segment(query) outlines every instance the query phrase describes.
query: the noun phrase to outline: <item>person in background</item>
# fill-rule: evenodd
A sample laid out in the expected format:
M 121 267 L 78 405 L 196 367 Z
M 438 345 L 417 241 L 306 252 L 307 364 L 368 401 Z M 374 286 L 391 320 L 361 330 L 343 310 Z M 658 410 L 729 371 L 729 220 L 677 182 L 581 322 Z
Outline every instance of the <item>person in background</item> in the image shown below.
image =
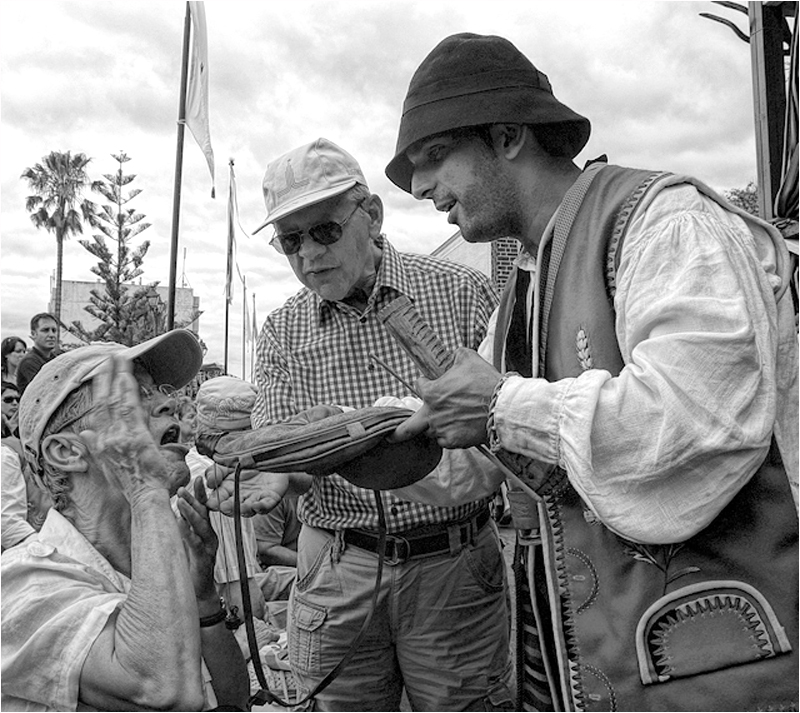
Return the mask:
M 0 561 L 0 602 L 2 710 L 201 710 L 221 706 L 245 711 L 250 683 L 243 657 L 232 633 L 224 625 L 225 615 L 212 579 L 216 539 L 209 523 L 202 483 L 191 493 L 184 487 L 189 481 L 185 446 L 179 445 L 175 400 L 168 392 L 189 382 L 201 365 L 202 353 L 196 338 L 186 330 L 174 330 L 131 348 L 108 342 L 77 348 L 46 363 L 30 383 L 20 403 L 20 438 L 27 466 L 54 497 L 42 530 L 4 552 Z M 171 511 L 170 495 L 179 495 L 180 520 Z
M 196 434 L 236 431 L 250 428 L 252 411 L 256 396 L 256 389 L 252 384 L 232 376 L 221 376 L 204 381 L 199 387 L 194 402 Z M 232 615 L 241 618 L 244 612 L 242 598 L 233 519 L 218 512 L 210 512 L 210 519 L 220 543 L 214 573 L 218 587 Z M 257 556 L 257 548 L 252 519 L 244 517 L 241 522 L 246 566 L 246 573 L 254 617 L 262 621 L 266 616 L 265 602 L 259 583 L 254 577 L 260 572 Z M 193 479 L 204 481 L 205 472 L 213 462 L 198 452 L 193 444 L 186 457 Z M 240 643 L 246 651 L 246 643 L 243 629 L 237 631 Z
M 305 411 L 332 404 L 356 409 L 370 407 L 384 396 L 409 396 L 402 382 L 373 364 L 369 354 L 379 355 L 408 382 L 418 373 L 415 365 L 377 317 L 380 308 L 401 294 L 411 298 L 450 349 L 460 345 L 478 348 L 497 298 L 487 277 L 471 268 L 429 256 L 398 253 L 382 233 L 383 205 L 379 196 L 371 193 L 357 160 L 335 143 L 322 138 L 291 150 L 268 164 L 263 182 L 268 224 L 277 231 L 270 244 L 288 261 L 303 288 L 266 319 L 257 346 L 256 383 L 259 391 L 253 414 L 253 428 L 286 421 Z M 391 555 L 365 641 L 331 685 L 316 697 L 317 710 L 398 710 L 404 688 L 412 710 L 511 710 L 512 692 L 505 568 L 497 530 L 490 516 L 487 497 L 444 508 L 411 503 L 392 493 L 382 493 Z M 298 542 L 297 576 L 288 608 L 289 655 L 292 672 L 307 692 L 343 658 L 370 611 L 378 564 L 379 516 L 375 493 L 334 475 L 315 478 L 297 508 L 302 527 Z M 490 464 L 478 454 L 460 452 L 443 458 L 438 467 L 470 479 Z
M 263 570 L 273 566 L 280 566 L 297 567 L 297 546 L 299 534 L 302 526 L 297 516 L 298 500 L 300 496 L 295 493 L 288 494 L 268 513 L 255 515 L 252 519 L 257 543 L 258 559 Z
M 573 160 L 589 139 L 590 122 L 556 99 L 549 81 L 509 40 L 465 32 L 446 38 L 430 52 L 412 77 L 404 104 L 396 151 L 385 173 L 401 189 L 447 213 L 468 242 L 487 242 L 510 235 L 521 242 L 524 251 L 480 352 L 458 350 L 453 367 L 437 380 L 416 382 L 425 404 L 394 435 L 399 441 L 421 431 L 433 434 L 442 447 L 459 448 L 483 444 L 513 465 L 533 493 L 509 491 L 518 532 L 519 652 L 523 710 L 795 710 L 798 705 L 798 357 L 787 248 L 776 228 L 732 206 L 702 182 L 689 176 L 617 166 L 600 157 L 580 169 Z M 476 496 L 495 487 L 475 481 Z
M 18 390 L 15 383 L 3 380 L 0 386 L 0 412 L 2 415 L 2 438 L 6 438 L 10 436 L 18 437 L 18 412 L 20 397 Z
M 28 519 L 28 501 L 26 483 L 22 470 L 19 453 L 4 440 L 0 444 L 0 453 L 2 457 L 0 475 L 0 545 L 3 551 L 17 544 L 37 532 Z
M 44 521 L 47 511 L 52 503 L 48 493 L 38 485 L 25 469 L 19 437 L 18 418 L 19 395 L 16 386 L 9 382 L 2 382 L 2 437 L 0 441 L 2 445 L 2 470 L 0 474 L 2 485 L 0 533 L 3 550 L 14 545 L 40 529 Z
M 30 324 L 33 346 L 20 361 L 17 374 L 17 383 L 20 393 L 23 394 L 27 386 L 43 365 L 55 357 L 58 352 L 58 325 L 54 316 L 49 313 L 38 313 L 32 318 Z
M 2 380 L 17 385 L 17 374 L 20 362 L 27 352 L 27 344 L 21 337 L 11 336 L 4 339 L 0 347 L 0 354 L 2 358 L 2 367 L 1 372 Z

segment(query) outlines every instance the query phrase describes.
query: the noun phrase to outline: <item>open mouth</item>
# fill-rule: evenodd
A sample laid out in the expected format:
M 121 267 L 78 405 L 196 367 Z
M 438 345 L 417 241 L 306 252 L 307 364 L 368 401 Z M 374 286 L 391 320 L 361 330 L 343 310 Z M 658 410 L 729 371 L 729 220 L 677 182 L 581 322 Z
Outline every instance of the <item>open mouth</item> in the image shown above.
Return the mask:
M 160 443 L 161 450 L 167 450 L 175 453 L 183 460 L 188 453 L 190 448 L 185 444 L 180 443 L 180 429 L 178 425 L 172 425 L 167 428 L 163 434 Z
M 165 431 L 162 436 L 160 444 L 162 445 L 176 444 L 179 442 L 180 434 L 180 428 L 176 425 L 170 425 Z
M 447 219 L 448 223 L 454 223 L 455 221 L 454 209 L 457 205 L 457 201 L 453 200 L 453 201 L 444 202 L 436 204 L 436 209 L 441 212 L 447 213 Z

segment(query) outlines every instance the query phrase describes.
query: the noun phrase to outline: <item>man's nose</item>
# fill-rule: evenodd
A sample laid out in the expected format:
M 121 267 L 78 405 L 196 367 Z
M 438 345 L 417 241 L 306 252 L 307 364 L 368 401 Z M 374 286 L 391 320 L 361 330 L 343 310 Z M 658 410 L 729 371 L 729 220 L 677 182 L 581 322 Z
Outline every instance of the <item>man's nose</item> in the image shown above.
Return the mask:
M 161 401 L 154 404 L 151 410 L 152 417 L 171 417 L 176 415 L 178 403 L 176 398 L 171 397 L 166 397 Z
M 411 194 L 418 200 L 432 199 L 435 182 L 433 179 L 432 172 L 419 168 L 414 168 L 411 179 Z
M 302 259 L 312 259 L 324 253 L 327 248 L 313 240 L 308 234 L 304 234 L 303 239 L 298 254 Z

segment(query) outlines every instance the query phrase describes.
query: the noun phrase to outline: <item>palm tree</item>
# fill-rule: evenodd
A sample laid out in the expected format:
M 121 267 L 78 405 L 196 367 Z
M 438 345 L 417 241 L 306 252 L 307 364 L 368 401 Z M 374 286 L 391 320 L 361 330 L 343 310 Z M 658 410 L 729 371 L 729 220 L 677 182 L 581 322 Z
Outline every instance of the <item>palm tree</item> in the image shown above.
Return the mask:
M 54 233 L 57 241 L 57 258 L 54 315 L 60 325 L 62 291 L 63 241 L 71 235 L 83 232 L 82 221 L 94 224 L 95 205 L 90 201 L 82 198 L 83 191 L 89 188 L 94 189 L 96 182 L 91 182 L 86 172 L 86 168 L 91 159 L 82 153 L 72 154 L 68 152 L 52 152 L 31 168 L 26 168 L 20 177 L 26 180 L 34 194 L 26 198 L 25 205 L 34 226 Z

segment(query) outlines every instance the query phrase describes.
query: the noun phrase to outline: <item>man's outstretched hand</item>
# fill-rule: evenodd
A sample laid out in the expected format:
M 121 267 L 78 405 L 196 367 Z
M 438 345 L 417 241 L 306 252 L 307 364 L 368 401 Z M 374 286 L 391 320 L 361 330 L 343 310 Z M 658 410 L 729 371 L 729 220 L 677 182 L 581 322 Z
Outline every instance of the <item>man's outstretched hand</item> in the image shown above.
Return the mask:
M 416 383 L 417 390 L 424 402 L 423 406 L 396 429 L 390 440 L 397 442 L 407 440 L 424 431 L 444 448 L 464 448 L 485 443 L 487 439 L 486 429 L 490 402 L 494 389 L 501 377 L 500 373 L 474 351 L 463 347 L 456 350 L 453 366 L 439 378 L 433 381 L 421 376 Z
M 278 473 L 261 471 L 253 469 L 242 469 L 240 476 L 240 499 L 242 516 L 249 517 L 259 513 L 266 513 L 273 509 L 291 488 L 295 492 L 302 493 L 311 486 L 312 476 L 302 473 Z M 233 515 L 234 478 L 235 468 L 214 464 L 205 471 L 206 483 L 213 491 L 208 498 L 207 507 L 229 516 Z M 337 406 L 322 404 L 300 412 L 283 423 L 301 425 L 306 425 L 340 413 L 343 409 Z
M 242 516 L 249 517 L 259 513 L 267 513 L 275 507 L 289 490 L 290 484 L 290 473 L 273 473 L 247 469 L 243 469 L 240 474 L 240 499 Z M 232 517 L 234 510 L 234 477 L 235 469 L 214 464 L 206 470 L 206 481 L 209 487 L 213 489 L 208 498 L 207 507 Z

